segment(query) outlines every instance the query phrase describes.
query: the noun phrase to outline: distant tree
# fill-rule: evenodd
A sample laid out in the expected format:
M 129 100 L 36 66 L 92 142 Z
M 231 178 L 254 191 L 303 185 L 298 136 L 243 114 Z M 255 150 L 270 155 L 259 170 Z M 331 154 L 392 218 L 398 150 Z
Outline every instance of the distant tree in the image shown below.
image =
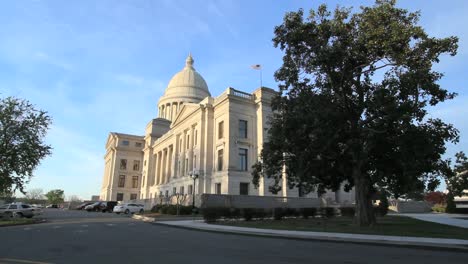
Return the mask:
M 34 204 L 42 202 L 45 198 L 44 194 L 42 189 L 38 188 L 34 189 L 32 189 L 26 192 L 25 197 L 28 202 L 29 203 Z
M 456 158 L 454 167 L 451 173 L 447 174 L 446 181 L 448 191 L 454 195 L 452 196 L 462 196 L 463 190 L 468 189 L 468 159 L 463 152 L 459 152 L 455 154 L 455 158 Z M 450 160 L 449 163 L 450 165 Z
M 440 86 L 441 73 L 433 70 L 432 66 L 440 60 L 441 55 L 455 55 L 458 47 L 458 37 L 438 38 L 430 37 L 418 23 L 420 14 L 397 8 L 394 0 L 377 0 L 373 7 L 362 7 L 359 12 L 352 13 L 350 8 L 337 8 L 331 13 L 324 4 L 316 10 L 311 10 L 305 18 L 303 10 L 287 13 L 281 25 L 275 28 L 274 45 L 284 51 L 283 64 L 275 74 L 276 80 L 280 82 L 278 96 L 272 104 L 274 112 L 268 133 L 268 141 L 264 144 L 259 163 L 253 166 L 254 185 L 263 176 L 273 178 L 275 183 L 270 189 L 275 192 L 280 190 L 282 168 L 286 168 L 288 187 L 299 187 L 303 190 L 323 192 L 327 189 L 337 190 L 343 183 L 346 191 L 354 187 L 356 202 L 356 222 L 361 226 L 372 225 L 375 221 L 371 199 L 376 190 L 384 190 L 395 198 L 416 190 L 423 192 L 426 186 L 433 188 L 437 185 L 438 175 L 447 172 L 447 163 L 440 157 L 446 152 L 445 142 L 458 142 L 458 131 L 451 125 L 427 115 L 427 107 L 452 99 L 455 95 Z
M 81 202 L 82 200 L 81 198 L 76 195 L 72 195 L 68 198 L 69 202 Z
M 56 190 L 52 190 L 45 194 L 50 204 L 58 204 L 64 202 L 64 191 L 59 189 L 54 189 Z
M 42 159 L 51 154 L 51 147 L 44 143 L 44 138 L 51 123 L 51 119 L 46 112 L 35 108 L 32 104 L 25 100 L 12 97 L 0 98 L 0 191 L 13 191 L 18 190 L 24 194 L 24 186 L 30 179 L 33 175 L 33 172 L 39 164 Z
M 436 192 L 430 192 L 425 194 L 424 199 L 424 200 L 433 204 L 445 204 L 446 202 L 447 196 L 445 193 L 438 191 L 434 191 Z

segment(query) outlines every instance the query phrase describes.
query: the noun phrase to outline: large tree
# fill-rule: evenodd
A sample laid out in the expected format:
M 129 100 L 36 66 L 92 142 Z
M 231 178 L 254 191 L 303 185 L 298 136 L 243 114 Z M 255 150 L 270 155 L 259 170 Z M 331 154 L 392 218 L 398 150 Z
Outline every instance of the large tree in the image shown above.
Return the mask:
M 465 189 L 468 189 L 468 159 L 464 152 L 459 152 L 455 154 L 455 164 L 453 169 L 451 173 L 447 173 L 445 180 L 446 180 L 447 188 L 450 193 L 450 195 L 455 196 L 462 196 Z
M 32 176 L 35 169 L 39 164 L 42 159 L 51 153 L 51 147 L 44 143 L 44 138 L 51 123 L 51 119 L 46 112 L 35 108 L 32 104 L 25 100 L 12 97 L 0 98 L 0 192 L 20 190 L 24 194 L 24 186 Z
M 455 55 L 457 50 L 457 37 L 440 38 L 429 37 L 418 23 L 420 14 L 397 8 L 394 1 L 379 0 L 372 7 L 363 7 L 354 13 L 351 8 L 337 8 L 332 12 L 323 4 L 316 10 L 311 10 L 305 18 L 303 10 L 287 13 L 282 24 L 275 28 L 274 45 L 284 51 L 283 65 L 275 74 L 276 80 L 280 82 L 278 96 L 273 103 L 274 114 L 270 122 L 269 141 L 264 146 L 259 163 L 253 166 L 254 184 L 263 176 L 275 179 L 271 191 L 278 191 L 283 165 L 286 169 L 289 187 L 299 187 L 304 192 L 315 191 L 322 192 L 327 189 L 337 190 L 343 183 L 347 190 L 354 187 L 356 202 L 356 222 L 363 227 L 375 223 L 371 198 L 374 192 L 381 190 L 397 197 L 429 186 L 433 189 L 438 181 L 437 176 L 448 171 L 448 164 L 440 158 L 446 149 L 445 142 L 458 142 L 458 130 L 439 119 L 427 115 L 427 108 L 456 96 L 439 85 L 442 74 L 433 70 L 433 64 L 439 62 L 439 57 L 443 54 Z

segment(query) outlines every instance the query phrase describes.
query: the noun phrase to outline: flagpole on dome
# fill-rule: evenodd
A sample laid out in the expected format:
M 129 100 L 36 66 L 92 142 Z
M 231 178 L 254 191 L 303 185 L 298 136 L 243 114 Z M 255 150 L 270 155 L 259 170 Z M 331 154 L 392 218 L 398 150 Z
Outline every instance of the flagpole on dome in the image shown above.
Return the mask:
M 256 65 L 252 65 L 251 68 L 255 70 L 259 70 L 260 72 L 260 88 L 262 88 L 262 65 L 258 64 L 254 64 Z

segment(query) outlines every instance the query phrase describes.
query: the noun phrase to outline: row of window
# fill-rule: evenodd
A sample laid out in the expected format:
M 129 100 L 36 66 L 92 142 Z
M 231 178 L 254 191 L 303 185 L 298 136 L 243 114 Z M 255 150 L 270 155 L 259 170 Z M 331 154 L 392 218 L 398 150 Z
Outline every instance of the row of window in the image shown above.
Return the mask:
M 121 143 L 122 146 L 129 146 L 130 144 L 131 143 L 127 140 L 123 140 Z M 140 142 L 135 142 L 135 147 L 142 147 L 142 143 Z
M 117 195 L 116 200 L 119 201 L 123 201 L 125 197 L 124 198 L 124 193 L 117 193 Z M 132 193 L 131 195 L 130 193 L 130 200 L 136 200 L 138 195 L 136 193 Z
M 123 188 L 125 187 L 126 177 L 126 175 L 120 175 L 119 178 L 118 187 Z M 132 180 L 131 184 L 132 188 L 138 188 L 138 176 L 132 176 Z
M 238 166 L 239 170 L 243 171 L 247 171 L 248 169 L 248 149 L 243 148 L 239 148 L 238 151 L 239 162 Z M 224 151 L 223 149 L 219 149 L 218 151 L 217 160 L 217 171 L 222 171 L 223 169 L 223 159 Z
M 126 170 L 127 168 L 127 159 L 121 159 L 120 162 L 120 170 Z M 140 161 L 138 160 L 134 160 L 133 163 L 133 171 L 139 171 L 140 169 Z
M 248 136 L 248 122 L 245 120 L 239 120 L 238 127 L 238 137 L 241 138 L 247 138 Z M 218 123 L 218 139 L 220 139 L 224 138 L 224 121 L 222 121 Z
M 245 182 L 241 182 L 239 185 L 239 194 L 242 195 L 249 195 L 249 183 Z M 215 194 L 222 194 L 222 187 L 221 183 L 215 183 Z

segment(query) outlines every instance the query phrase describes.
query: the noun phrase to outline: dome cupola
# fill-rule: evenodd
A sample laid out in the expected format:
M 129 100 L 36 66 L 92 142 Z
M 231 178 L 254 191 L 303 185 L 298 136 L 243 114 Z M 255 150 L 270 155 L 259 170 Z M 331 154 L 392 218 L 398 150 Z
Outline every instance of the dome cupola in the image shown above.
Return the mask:
M 206 83 L 202 76 L 193 68 L 194 61 L 190 53 L 186 59 L 185 66 L 181 71 L 175 74 L 169 82 L 164 94 L 160 99 L 158 105 L 159 113 L 159 117 L 173 121 L 184 103 L 197 103 L 201 101 L 206 97 L 211 96 Z

